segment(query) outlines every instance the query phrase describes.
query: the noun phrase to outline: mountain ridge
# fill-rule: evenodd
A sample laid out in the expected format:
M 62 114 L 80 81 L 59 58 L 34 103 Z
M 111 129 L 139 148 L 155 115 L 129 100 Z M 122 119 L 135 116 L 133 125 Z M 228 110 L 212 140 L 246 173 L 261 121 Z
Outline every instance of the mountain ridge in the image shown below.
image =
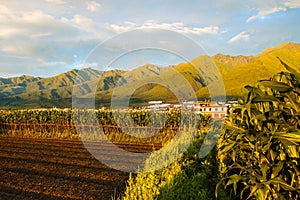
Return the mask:
M 217 81 L 221 81 L 217 74 L 219 73 L 223 80 L 227 96 L 235 97 L 240 96 L 244 91 L 243 86 L 249 84 L 253 84 L 258 80 L 263 79 L 267 79 L 277 72 L 283 71 L 287 71 L 283 64 L 279 61 L 281 60 L 293 68 L 299 71 L 300 61 L 300 44 L 289 42 L 273 47 L 267 48 L 257 55 L 251 56 L 244 56 L 242 55 L 234 56 L 219 54 L 212 56 L 203 55 L 196 58 L 187 63 L 182 63 L 170 66 L 160 67 L 150 64 L 149 63 L 129 71 L 115 69 L 113 70 L 103 71 L 90 68 L 74 69 L 64 73 L 55 76 L 44 78 L 25 75 L 9 78 L 0 78 L 0 107 L 51 107 L 55 106 L 60 107 L 71 107 L 73 90 L 75 85 L 78 89 L 78 95 L 83 98 L 90 96 L 94 93 L 98 104 L 108 104 L 114 89 L 119 87 L 124 98 L 127 90 L 134 89 L 131 98 L 138 102 L 146 102 L 149 100 L 160 100 L 172 102 L 176 101 L 176 96 L 173 91 L 159 84 L 164 80 L 168 84 L 174 84 L 179 92 L 184 92 L 187 82 L 195 92 L 198 98 L 205 98 L 209 97 L 208 85 L 212 88 L 218 89 Z M 211 71 L 213 65 L 219 70 L 216 72 Z M 149 85 L 141 85 L 142 82 L 149 83 Z M 92 88 L 96 84 L 98 88 Z M 156 82 L 156 84 L 150 83 L 151 81 Z

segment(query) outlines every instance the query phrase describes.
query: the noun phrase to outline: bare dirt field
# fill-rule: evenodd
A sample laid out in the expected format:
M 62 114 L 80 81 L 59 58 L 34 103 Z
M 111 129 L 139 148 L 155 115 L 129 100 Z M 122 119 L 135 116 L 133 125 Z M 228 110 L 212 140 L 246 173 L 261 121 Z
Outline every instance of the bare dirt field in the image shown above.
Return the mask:
M 120 194 L 125 188 L 129 173 L 119 171 L 111 168 L 103 164 L 93 157 L 86 149 L 81 141 L 22 138 L 5 137 L 0 137 L 0 199 L 80 199 L 111 199 L 112 196 Z M 125 144 L 120 144 L 124 149 L 135 152 L 148 152 L 154 149 L 152 146 L 137 146 Z M 109 154 L 113 154 L 110 150 L 109 144 L 107 147 L 107 157 L 110 158 Z M 127 157 L 122 159 L 130 161 Z

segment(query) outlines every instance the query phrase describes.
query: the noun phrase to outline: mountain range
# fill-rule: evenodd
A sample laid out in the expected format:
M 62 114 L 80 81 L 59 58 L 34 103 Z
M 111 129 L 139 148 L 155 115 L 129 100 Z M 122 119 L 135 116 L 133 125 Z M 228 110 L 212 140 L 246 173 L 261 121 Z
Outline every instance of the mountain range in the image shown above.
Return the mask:
M 49 107 L 72 107 L 72 95 L 82 99 L 94 97 L 96 101 L 97 106 L 110 104 L 112 98 L 122 102 L 122 99 L 130 99 L 130 104 L 137 104 L 144 103 L 151 100 L 161 100 L 167 102 L 175 102 L 187 100 L 193 96 L 191 89 L 198 99 L 208 98 L 212 95 L 217 96 L 222 93 L 220 85 L 224 83 L 226 94 L 229 99 L 234 99 L 245 93 L 244 85 L 253 85 L 256 81 L 269 78 L 276 73 L 283 71 L 287 71 L 285 64 L 300 72 L 300 44 L 287 42 L 278 46 L 269 48 L 254 56 L 232 56 L 220 54 L 212 56 L 202 55 L 189 62 L 171 66 L 161 67 L 150 64 L 146 64 L 135 69 L 128 71 L 113 69 L 115 70 L 102 71 L 90 68 L 72 70 L 53 77 L 45 78 L 29 76 L 23 76 L 11 78 L 0 78 L 0 108 L 7 108 L 15 107 L 24 108 Z M 214 94 L 209 93 L 213 90 Z M 177 94 L 185 94 L 181 96 Z

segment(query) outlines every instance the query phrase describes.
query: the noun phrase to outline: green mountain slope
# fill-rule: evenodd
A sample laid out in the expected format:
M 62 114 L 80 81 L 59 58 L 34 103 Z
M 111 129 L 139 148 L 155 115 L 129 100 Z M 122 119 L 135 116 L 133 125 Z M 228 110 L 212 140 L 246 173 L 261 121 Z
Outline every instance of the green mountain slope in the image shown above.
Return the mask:
M 295 69 L 300 69 L 300 45 L 293 43 L 285 43 L 281 45 L 273 48 L 267 49 L 253 58 L 250 62 L 240 65 L 229 71 L 229 73 L 225 75 L 223 79 L 226 89 L 227 94 L 235 96 L 239 95 L 244 92 L 243 86 L 249 84 L 253 84 L 257 81 L 263 79 L 267 79 L 276 73 L 283 71 L 287 71 L 283 64 L 279 61 L 282 60 L 287 64 Z
M 211 57 L 202 55 L 187 63 L 181 63 L 175 66 L 158 67 L 150 64 L 147 64 L 130 71 L 115 70 L 105 71 L 101 71 L 89 68 L 78 70 L 75 69 L 53 77 L 45 78 L 27 76 L 23 76 L 12 78 L 0 78 L 0 107 L 50 107 L 54 106 L 61 107 L 71 107 L 72 97 L 74 86 L 76 84 L 76 95 L 80 98 L 87 98 L 95 96 L 98 104 L 103 104 L 110 103 L 111 98 L 121 102 L 129 98 L 133 102 L 146 102 L 150 100 L 161 100 L 171 102 L 180 101 L 191 98 L 195 92 L 198 98 L 210 96 L 208 86 L 215 91 L 214 95 L 221 93 L 220 86 L 223 80 L 227 96 L 241 96 L 245 91 L 243 87 L 249 84 L 253 84 L 257 81 L 263 79 L 267 79 L 277 72 L 287 71 L 281 60 L 297 71 L 300 71 L 300 44 L 292 43 L 283 43 L 281 45 L 267 49 L 255 56 L 232 56 L 220 54 Z
M 112 87 L 114 80 L 112 77 L 120 76 L 118 75 L 124 72 L 119 70 L 115 70 L 104 72 L 88 68 L 80 70 L 75 69 L 70 71 L 53 77 L 45 78 L 37 78 L 33 77 L 27 80 L 20 83 L 21 78 L 9 78 L 5 79 L 0 86 L 0 107 L 11 107 L 9 106 L 18 107 L 54 107 L 70 107 L 73 91 L 74 85 L 77 85 L 80 90 L 80 95 L 84 96 L 92 92 L 93 92 L 93 88 L 89 88 L 96 79 L 102 89 L 108 89 Z

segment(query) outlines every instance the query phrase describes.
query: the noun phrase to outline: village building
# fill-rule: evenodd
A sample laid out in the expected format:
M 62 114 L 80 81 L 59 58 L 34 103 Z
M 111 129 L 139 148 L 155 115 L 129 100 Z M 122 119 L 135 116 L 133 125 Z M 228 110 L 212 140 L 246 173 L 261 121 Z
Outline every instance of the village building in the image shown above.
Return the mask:
M 199 113 L 204 115 L 208 115 L 212 117 L 213 118 L 222 118 L 226 117 L 229 112 L 230 106 L 229 104 L 215 102 L 205 101 L 194 102 L 194 112 Z
M 213 118 L 223 118 L 227 116 L 231 107 L 233 102 L 229 103 L 223 102 L 200 101 L 186 101 L 181 104 L 172 104 L 164 103 L 161 101 L 149 101 L 148 103 L 148 107 L 146 107 L 150 110 L 160 110 L 162 111 L 167 109 L 168 108 L 175 107 L 181 109 L 192 111 L 199 114 L 208 115 L 212 117 Z

